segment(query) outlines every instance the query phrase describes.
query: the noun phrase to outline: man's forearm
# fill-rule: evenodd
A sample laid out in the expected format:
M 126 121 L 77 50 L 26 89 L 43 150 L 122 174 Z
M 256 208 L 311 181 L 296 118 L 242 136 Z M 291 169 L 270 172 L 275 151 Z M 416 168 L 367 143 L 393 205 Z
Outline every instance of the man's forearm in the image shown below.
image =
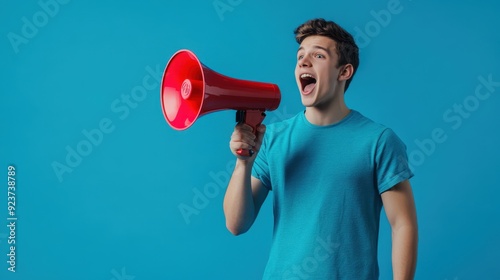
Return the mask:
M 226 220 L 226 226 L 230 232 L 236 235 L 246 232 L 250 227 L 255 219 L 255 207 L 252 194 L 251 181 L 251 171 L 252 163 L 237 160 L 237 162 L 229 183 L 225 194 L 223 206 Z
M 393 280 L 410 280 L 414 278 L 416 266 L 417 254 L 418 234 L 417 225 L 408 225 L 406 226 L 402 226 L 392 231 L 392 253 L 393 275 Z

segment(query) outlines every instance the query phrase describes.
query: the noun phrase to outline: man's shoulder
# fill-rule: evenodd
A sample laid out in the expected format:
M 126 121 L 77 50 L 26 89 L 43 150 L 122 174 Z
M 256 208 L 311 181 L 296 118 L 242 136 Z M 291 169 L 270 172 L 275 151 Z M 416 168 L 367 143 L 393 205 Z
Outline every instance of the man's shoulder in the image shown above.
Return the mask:
M 354 127 L 355 126 L 361 130 L 358 131 L 363 131 L 372 134 L 381 134 L 386 130 L 390 129 L 389 127 L 384 124 L 374 121 L 372 118 L 368 117 L 361 113 L 357 111 L 353 110 L 354 115 L 353 120 L 351 123 Z
M 395 133 L 393 129 L 386 125 L 375 121 L 365 116 L 358 112 L 360 117 L 359 123 L 364 127 L 358 131 L 366 137 L 371 136 L 372 140 L 378 143 L 391 142 L 389 141 L 399 140 L 399 136 Z
M 383 134 L 387 131 L 392 132 L 390 128 L 384 124 L 375 121 L 370 117 L 366 116 L 360 112 L 353 109 L 343 122 L 341 126 L 358 134 L 366 134 L 366 136 L 370 135 L 376 138 Z M 308 127 L 304 121 L 304 111 L 301 111 L 294 114 L 295 115 L 289 114 L 286 118 L 267 124 L 267 130 L 266 134 L 271 135 L 279 134 L 284 135 L 286 131 L 299 130 L 303 127 Z
M 294 114 L 287 115 L 287 117 L 271 123 L 267 125 L 266 133 L 269 132 L 273 133 L 276 132 L 282 132 L 287 129 L 291 129 L 292 127 L 297 126 L 301 115 L 303 113 L 302 111 Z

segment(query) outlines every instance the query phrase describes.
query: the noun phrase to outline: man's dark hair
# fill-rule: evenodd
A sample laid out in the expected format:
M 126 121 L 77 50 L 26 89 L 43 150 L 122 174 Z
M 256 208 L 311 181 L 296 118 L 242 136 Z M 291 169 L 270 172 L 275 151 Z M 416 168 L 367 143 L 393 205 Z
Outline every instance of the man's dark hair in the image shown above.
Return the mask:
M 348 64 L 353 65 L 353 75 L 346 82 L 344 91 L 346 91 L 359 65 L 359 49 L 354 40 L 353 36 L 340 26 L 332 21 L 327 21 L 321 18 L 313 19 L 308 21 L 296 28 L 294 32 L 297 43 L 301 44 L 304 39 L 309 36 L 317 35 L 329 37 L 336 42 L 336 50 L 339 57 L 337 67 Z

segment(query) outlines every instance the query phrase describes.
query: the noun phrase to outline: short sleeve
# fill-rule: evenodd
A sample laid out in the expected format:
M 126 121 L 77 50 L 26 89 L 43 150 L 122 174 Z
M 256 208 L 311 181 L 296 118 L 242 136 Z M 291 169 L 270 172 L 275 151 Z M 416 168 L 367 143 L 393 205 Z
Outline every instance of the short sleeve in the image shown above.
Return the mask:
M 261 146 L 253 165 L 252 172 L 252 176 L 260 180 L 264 186 L 269 190 L 272 190 L 271 184 L 269 167 L 267 155 L 268 153 L 268 138 L 267 136 L 271 133 L 267 132 L 265 133 Z
M 390 189 L 397 184 L 413 177 L 413 174 L 409 167 L 407 154 L 406 150 L 406 146 L 396 134 L 392 130 L 387 128 L 382 133 L 378 140 L 376 150 L 375 158 L 376 180 L 378 188 L 380 194 Z

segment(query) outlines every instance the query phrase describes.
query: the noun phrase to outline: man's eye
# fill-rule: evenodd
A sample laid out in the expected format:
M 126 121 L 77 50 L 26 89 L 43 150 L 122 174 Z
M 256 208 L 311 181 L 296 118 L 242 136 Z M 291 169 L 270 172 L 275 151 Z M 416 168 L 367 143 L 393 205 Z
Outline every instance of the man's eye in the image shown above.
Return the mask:
M 316 54 L 316 58 L 325 58 L 325 56 L 321 54 Z
M 303 55 L 299 55 L 298 57 L 298 61 L 299 60 L 303 58 Z

